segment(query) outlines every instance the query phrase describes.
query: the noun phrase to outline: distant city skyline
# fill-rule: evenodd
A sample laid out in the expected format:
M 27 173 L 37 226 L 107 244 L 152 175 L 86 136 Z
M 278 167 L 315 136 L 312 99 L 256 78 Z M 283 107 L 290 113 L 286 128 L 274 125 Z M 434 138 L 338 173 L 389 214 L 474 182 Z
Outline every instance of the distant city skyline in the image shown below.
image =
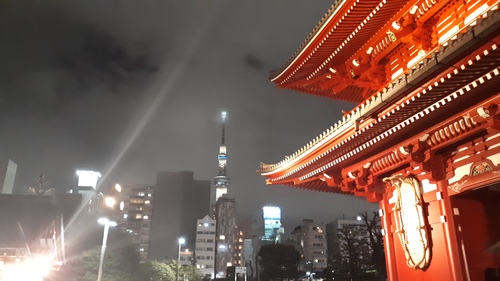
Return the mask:
M 34 183 L 34 178 L 43 173 L 51 186 L 62 191 L 76 184 L 75 169 L 100 171 L 104 187 L 114 182 L 151 185 L 155 183 L 157 171 L 193 171 L 196 179 L 211 180 L 217 173 L 217 149 L 220 144 L 220 111 L 227 111 L 229 117 L 226 123 L 226 146 L 230 152 L 231 164 L 227 171 L 231 178 L 231 189 L 227 194 L 238 201 L 239 217 L 258 214 L 263 205 L 276 205 L 282 208 L 284 226 L 290 227 L 305 218 L 319 220 L 365 210 L 367 206 L 358 199 L 349 196 L 307 192 L 299 189 L 280 186 L 265 186 L 265 180 L 256 172 L 260 162 L 273 163 L 294 152 L 341 118 L 343 110 L 350 110 L 355 105 L 320 98 L 277 88 L 267 79 L 269 71 L 281 68 L 330 7 L 332 2 L 288 1 L 220 1 L 216 3 L 193 1 L 169 2 L 125 2 L 120 5 L 109 3 L 42 1 L 33 6 L 29 1 L 19 0 L 0 7 L 0 41 L 5 42 L 0 53 L 0 90 L 2 96 L 0 108 L 0 159 L 11 159 L 18 164 L 15 187 L 17 192 L 23 192 Z

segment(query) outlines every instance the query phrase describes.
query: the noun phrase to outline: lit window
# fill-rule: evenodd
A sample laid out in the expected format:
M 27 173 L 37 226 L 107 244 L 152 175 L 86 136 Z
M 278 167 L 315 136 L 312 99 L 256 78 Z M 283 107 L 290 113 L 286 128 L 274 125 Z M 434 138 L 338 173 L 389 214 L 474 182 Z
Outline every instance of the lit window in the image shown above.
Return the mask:
M 208 227 L 210 225 L 207 223 L 202 224 L 205 226 L 203 227 Z
M 224 240 L 225 239 L 225 235 L 220 235 L 219 239 Z
M 146 250 L 144 248 L 140 248 L 139 250 L 140 252 L 144 252 Z
M 150 200 L 146 200 L 145 199 L 144 204 L 150 204 Z
M 146 220 L 150 218 L 146 215 L 143 217 L 143 219 L 147 219 Z
M 145 192 L 141 191 L 139 193 L 138 191 L 138 196 L 144 196 L 145 194 Z
M 142 218 L 142 214 L 136 214 L 136 218 L 135 216 L 136 219 L 141 219 Z
M 128 214 L 124 214 L 123 217 L 123 218 L 127 219 L 125 218 L 128 218 Z
M 152 194 L 150 193 L 147 194 L 148 197 L 152 197 Z

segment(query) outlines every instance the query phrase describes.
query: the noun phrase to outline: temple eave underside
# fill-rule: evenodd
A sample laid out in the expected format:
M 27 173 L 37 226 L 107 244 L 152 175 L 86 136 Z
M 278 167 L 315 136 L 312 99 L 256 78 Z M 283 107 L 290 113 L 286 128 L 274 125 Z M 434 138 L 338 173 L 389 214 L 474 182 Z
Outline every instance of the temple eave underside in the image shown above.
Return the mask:
M 276 164 L 262 165 L 259 172 L 268 177 L 267 184 L 282 184 L 312 190 L 365 196 L 371 201 L 381 200 L 376 188 L 383 185 L 379 178 L 385 174 L 400 169 L 424 169 L 418 163 L 416 153 L 428 153 L 444 147 L 456 141 L 457 137 L 464 138 L 499 128 L 497 117 L 482 118 L 479 111 L 487 109 L 491 110 L 500 103 L 494 96 L 498 94 L 500 53 L 497 47 L 500 43 L 498 11 L 490 11 L 488 17 L 478 21 L 477 25 L 469 27 L 467 33 L 460 34 L 453 40 L 449 41 L 430 57 L 424 60 L 410 72 L 397 78 L 387 87 L 363 102 L 340 121 L 300 150 Z M 414 139 L 407 139 L 406 135 L 419 136 Z M 476 105 L 470 110 L 471 105 Z

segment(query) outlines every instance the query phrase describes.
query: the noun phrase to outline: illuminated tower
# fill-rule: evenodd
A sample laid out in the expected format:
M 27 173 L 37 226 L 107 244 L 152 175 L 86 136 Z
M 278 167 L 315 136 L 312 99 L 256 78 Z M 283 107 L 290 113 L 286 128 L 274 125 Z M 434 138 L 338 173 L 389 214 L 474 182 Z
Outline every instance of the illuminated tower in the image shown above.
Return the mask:
M 216 193 L 215 200 L 216 201 L 222 196 L 227 193 L 227 189 L 229 185 L 229 178 L 226 174 L 227 164 L 227 160 L 228 158 L 226 153 L 225 138 L 225 122 L 227 114 L 224 110 L 221 114 L 222 120 L 222 140 L 218 156 L 218 175 L 214 179 L 214 184 Z

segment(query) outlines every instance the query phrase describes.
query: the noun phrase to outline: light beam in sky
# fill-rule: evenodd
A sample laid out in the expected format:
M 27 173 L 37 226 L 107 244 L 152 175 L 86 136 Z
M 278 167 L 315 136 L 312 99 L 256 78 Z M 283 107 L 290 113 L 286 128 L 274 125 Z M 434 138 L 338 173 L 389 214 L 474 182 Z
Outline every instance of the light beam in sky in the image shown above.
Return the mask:
M 138 121 L 130 126 L 129 132 L 124 135 L 122 144 L 115 156 L 111 160 L 96 189 L 99 192 L 100 186 L 114 169 L 131 147 L 159 107 L 171 93 L 171 89 L 175 86 L 178 80 L 186 73 L 186 69 L 198 48 L 199 48 L 208 28 L 212 25 L 220 9 L 219 5 L 208 5 L 209 9 L 200 14 L 205 17 L 198 17 L 201 21 L 197 24 L 194 32 L 185 26 L 184 25 L 182 34 L 190 34 L 184 42 L 180 42 L 179 45 L 183 51 L 179 57 L 184 58 L 171 67 L 167 67 L 168 63 L 166 61 L 161 64 L 161 70 L 149 91 L 151 99 L 145 102 L 144 112 L 140 112 Z M 84 199 L 80 207 L 75 213 L 66 227 L 69 228 L 79 216 L 88 204 L 88 200 Z

